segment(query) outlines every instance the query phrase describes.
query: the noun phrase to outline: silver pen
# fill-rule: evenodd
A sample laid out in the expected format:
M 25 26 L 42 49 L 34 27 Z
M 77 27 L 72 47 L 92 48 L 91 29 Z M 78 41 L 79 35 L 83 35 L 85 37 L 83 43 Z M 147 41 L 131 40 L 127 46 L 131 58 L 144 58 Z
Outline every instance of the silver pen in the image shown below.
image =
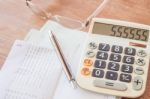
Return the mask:
M 62 51 L 58 41 L 56 37 L 51 30 L 51 33 L 49 33 L 50 40 L 53 45 L 60 60 L 64 71 L 70 83 L 72 84 L 73 88 L 76 88 L 76 83 L 74 78 L 69 68 L 69 64 L 68 64 Z

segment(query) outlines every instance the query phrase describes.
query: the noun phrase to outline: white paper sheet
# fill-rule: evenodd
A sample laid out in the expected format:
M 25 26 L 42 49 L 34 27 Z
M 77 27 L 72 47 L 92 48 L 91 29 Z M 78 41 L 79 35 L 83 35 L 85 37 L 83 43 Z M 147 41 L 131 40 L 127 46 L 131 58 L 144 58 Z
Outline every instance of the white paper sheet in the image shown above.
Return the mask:
M 2 74 L 0 80 L 0 93 L 0 99 L 47 99 L 53 96 L 53 92 L 55 92 L 55 88 L 57 85 L 58 80 L 61 72 L 61 65 L 58 59 L 54 50 L 52 49 L 41 47 L 22 41 L 16 41 L 2 69 Z
M 53 31 L 57 37 L 59 41 L 67 59 L 70 64 L 71 68 L 72 71 L 75 76 L 78 68 L 78 64 L 79 62 L 82 49 L 83 49 L 84 43 L 85 42 L 88 35 L 87 33 L 79 31 L 67 29 L 60 25 L 54 22 L 50 21 L 46 23 L 40 31 L 41 31 L 41 35 L 40 38 L 42 38 L 38 41 L 43 41 L 41 42 L 45 44 L 46 46 L 49 39 L 48 36 L 49 31 Z M 77 89 L 73 89 L 72 87 L 66 78 L 66 77 L 63 71 L 62 73 L 59 82 L 55 91 L 55 96 L 54 94 L 53 99 L 92 99 L 116 99 L 116 97 L 114 96 L 107 95 L 101 94 L 97 94 L 93 92 L 90 92 L 86 90 L 84 90 L 78 87 Z M 40 36 L 40 33 L 39 34 Z

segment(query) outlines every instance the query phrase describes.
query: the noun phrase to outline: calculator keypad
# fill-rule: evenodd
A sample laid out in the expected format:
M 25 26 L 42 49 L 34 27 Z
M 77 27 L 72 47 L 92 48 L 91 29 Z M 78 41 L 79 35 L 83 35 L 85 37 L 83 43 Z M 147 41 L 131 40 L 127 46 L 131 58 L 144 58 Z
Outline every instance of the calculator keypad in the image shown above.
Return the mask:
M 117 45 L 113 45 L 102 43 L 98 44 L 94 42 L 90 42 L 88 46 L 88 50 L 86 53 L 86 57 L 84 60 L 84 67 L 81 71 L 81 74 L 86 76 L 92 75 L 90 76 L 95 77 L 99 79 L 100 80 L 96 81 L 93 82 L 94 85 L 99 87 L 103 87 L 112 89 L 121 90 L 125 90 L 128 88 L 123 83 L 132 83 L 133 89 L 136 90 L 140 90 L 142 87 L 143 80 L 138 75 L 143 75 L 144 73 L 143 67 L 146 63 L 144 57 L 148 54 L 143 50 L 136 50 L 135 48 L 119 46 Z M 117 86 L 115 87 L 110 84 L 116 85 L 115 81 L 120 81 L 120 83 L 116 82 L 119 84 L 123 84 L 124 85 Z M 133 72 L 136 76 L 137 77 L 132 77 Z M 112 80 L 115 83 L 111 83 Z M 121 87 L 124 86 L 125 88 Z M 108 82 L 109 81 L 111 82 Z M 122 88 L 124 89 L 121 89 Z

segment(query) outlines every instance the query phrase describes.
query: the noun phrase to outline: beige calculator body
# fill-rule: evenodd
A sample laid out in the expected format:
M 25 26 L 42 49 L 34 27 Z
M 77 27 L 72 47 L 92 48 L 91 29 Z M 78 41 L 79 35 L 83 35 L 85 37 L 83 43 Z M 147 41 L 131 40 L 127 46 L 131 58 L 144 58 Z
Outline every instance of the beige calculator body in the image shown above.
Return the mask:
M 108 94 L 122 97 L 126 97 L 135 98 L 140 96 L 144 93 L 146 86 L 149 67 L 150 51 L 150 37 L 149 32 L 150 28 L 149 26 L 140 24 L 120 21 L 107 19 L 95 18 L 92 21 L 90 28 L 90 33 L 85 44 L 85 48 L 83 50 L 80 63 L 79 65 L 79 69 L 77 75 L 77 82 L 78 84 L 81 88 L 100 93 Z

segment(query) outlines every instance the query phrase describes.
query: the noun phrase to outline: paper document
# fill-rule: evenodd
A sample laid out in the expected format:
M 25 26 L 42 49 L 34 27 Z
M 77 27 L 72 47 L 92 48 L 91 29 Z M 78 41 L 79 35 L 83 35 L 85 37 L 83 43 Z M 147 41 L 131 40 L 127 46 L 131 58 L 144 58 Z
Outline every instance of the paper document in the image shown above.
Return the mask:
M 54 50 L 52 49 L 42 47 L 33 45 L 25 42 L 23 41 L 16 41 L 4 65 L 4 68 L 2 68 L 2 76 L 7 77 L 5 78 L 1 78 L 0 83 L 2 86 L 2 83 L 5 87 L 0 90 L 4 89 L 3 90 L 3 95 L 0 94 L 0 99 L 48 99 L 48 98 L 53 96 L 53 93 L 57 84 L 61 71 L 61 66 L 59 61 Z
M 97 99 L 117 99 L 115 98 L 117 97 L 108 95 L 100 94 L 96 93 L 85 90 L 78 87 L 77 89 L 73 89 L 65 75 L 63 71 L 62 72 L 62 67 L 51 43 L 48 36 L 49 31 L 53 31 L 57 37 L 61 45 L 63 51 L 67 60 L 71 67 L 71 69 L 75 77 L 77 71 L 78 65 L 80 59 L 81 51 L 87 36 L 87 33 L 82 32 L 74 30 L 68 29 L 54 22 L 50 21 L 49 20 L 40 31 L 34 29 L 30 31 L 25 40 L 26 41 L 16 41 L 10 52 L 6 61 L 2 69 L 2 71 L 0 77 L 0 99 L 69 99 L 67 98 L 76 99 L 92 99 L 90 98 Z

